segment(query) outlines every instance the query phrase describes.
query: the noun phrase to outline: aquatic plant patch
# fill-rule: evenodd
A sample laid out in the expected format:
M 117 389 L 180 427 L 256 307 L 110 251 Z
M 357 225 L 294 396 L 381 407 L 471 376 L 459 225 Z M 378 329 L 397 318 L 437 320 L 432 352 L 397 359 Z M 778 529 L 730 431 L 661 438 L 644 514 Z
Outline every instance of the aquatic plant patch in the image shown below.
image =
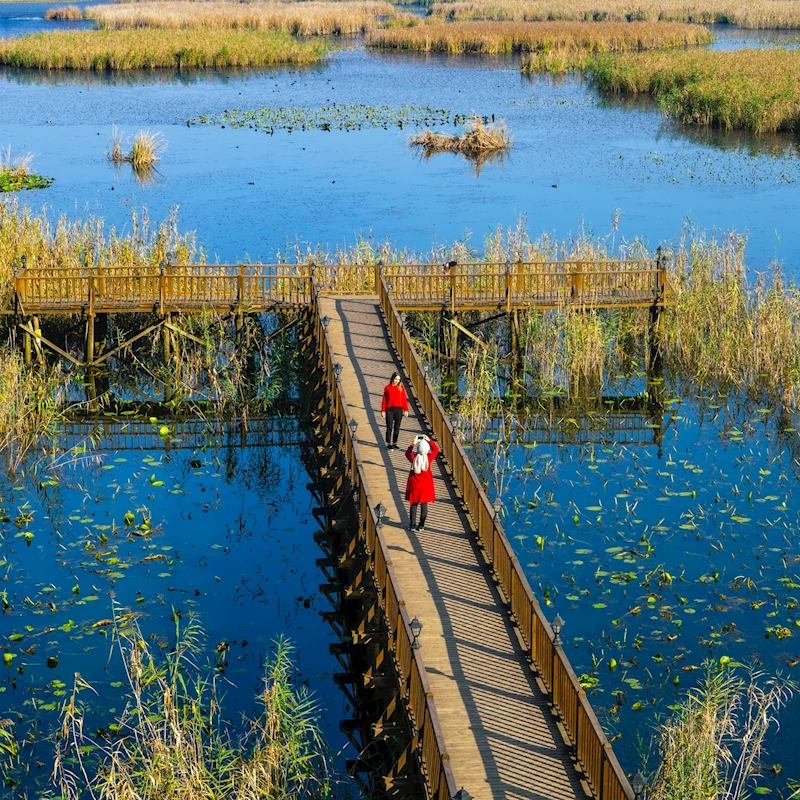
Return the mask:
M 369 34 L 367 42 L 370 47 L 410 50 L 494 54 L 513 52 L 580 55 L 696 45 L 711 41 L 711 34 L 703 27 L 683 24 L 563 22 L 530 23 L 526 22 L 490 22 L 464 23 L 456 22 L 401 28 L 382 29 Z
M 462 135 L 452 134 L 440 134 L 427 129 L 416 134 L 411 139 L 411 144 L 421 148 L 426 158 L 436 153 L 443 152 L 457 152 L 473 160 L 478 160 L 490 153 L 509 149 L 511 145 L 511 137 L 503 122 L 485 126 L 478 117 L 467 122 L 465 131 Z
M 646 0 L 639 2 L 624 0 L 459 0 L 455 2 L 434 2 L 430 12 L 435 18 L 467 20 L 547 21 L 551 20 L 681 22 L 705 24 L 729 24 L 754 29 L 800 28 L 800 4 L 792 0 L 761 0 L 745 3 L 734 0 Z
M 0 171 L 0 192 L 14 192 L 24 190 L 47 188 L 53 183 L 55 179 L 33 174 L 18 174 L 12 171 Z
M 321 61 L 327 49 L 321 42 L 302 42 L 281 31 L 150 29 L 127 30 L 63 31 L 40 33 L 13 39 L 0 40 L 0 64 L 34 69 L 112 71 L 165 68 L 179 68 L 262 67 L 283 64 L 303 65 Z
M 697 125 L 716 125 L 726 129 L 744 129 L 759 133 L 797 130 L 800 125 L 800 52 L 777 49 L 747 49 L 733 52 L 678 52 L 599 57 L 587 68 L 596 86 L 607 93 L 648 94 L 656 98 L 664 112 L 683 123 Z
M 71 6 L 49 8 L 45 13 L 44 20 L 52 20 L 71 21 L 80 20 L 84 17 L 81 10 L 78 6 L 70 5 Z
M 169 2 L 124 3 L 87 7 L 86 17 L 96 20 L 100 27 L 106 29 L 136 28 L 281 30 L 298 35 L 340 35 L 361 33 L 377 25 L 379 20 L 393 16 L 395 10 L 388 2 L 322 2 L 280 3 L 184 2 L 175 0 Z
M 252 128 L 271 133 L 277 130 L 299 131 L 312 130 L 341 130 L 350 131 L 373 128 L 410 127 L 463 124 L 471 115 L 455 114 L 448 110 L 426 106 L 371 106 L 359 104 L 334 104 L 317 108 L 284 107 L 274 108 L 268 107 L 246 111 L 234 109 L 212 115 L 199 115 L 189 120 L 189 124 L 202 124 L 228 126 L 234 128 Z M 483 121 L 489 122 L 484 116 Z

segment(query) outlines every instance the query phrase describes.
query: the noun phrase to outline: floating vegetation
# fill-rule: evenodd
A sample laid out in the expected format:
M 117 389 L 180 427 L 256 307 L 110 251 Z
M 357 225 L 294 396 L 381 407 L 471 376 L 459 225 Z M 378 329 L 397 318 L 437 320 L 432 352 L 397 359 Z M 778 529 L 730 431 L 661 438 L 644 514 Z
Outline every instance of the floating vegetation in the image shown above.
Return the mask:
M 491 20 L 536 21 L 567 20 L 632 22 L 636 21 L 659 22 L 682 22 L 700 24 L 728 24 L 754 29 L 800 28 L 800 8 L 794 0 L 761 0 L 747 4 L 731 0 L 645 0 L 639 3 L 627 0 L 523 0 L 458 0 L 454 2 L 433 2 L 430 13 L 435 17 L 462 20 Z
M 777 49 L 747 49 L 734 52 L 693 52 L 652 53 L 599 58 L 589 65 L 589 73 L 598 87 L 608 93 L 650 94 L 658 100 L 663 111 L 683 123 L 699 125 L 716 125 L 726 129 L 747 129 L 759 134 L 784 130 L 793 131 L 800 127 L 800 52 Z
M 437 153 L 449 152 L 461 154 L 477 163 L 483 163 L 489 155 L 508 150 L 511 146 L 511 137 L 502 121 L 485 126 L 480 118 L 475 117 L 465 122 L 465 131 L 462 135 L 452 134 L 440 134 L 427 129 L 412 136 L 409 143 L 420 148 L 426 159 Z
M 0 64 L 34 69 L 112 71 L 166 68 L 194 68 L 203 69 L 227 67 L 261 67 L 282 64 L 302 65 L 316 63 L 323 58 L 327 48 L 320 42 L 302 42 L 281 31 L 154 29 L 128 29 L 122 30 L 70 31 L 45 32 L 12 39 L 0 40 Z
M 29 153 L 12 157 L 10 145 L 4 154 L 0 152 L 0 193 L 49 187 L 55 180 L 31 173 L 30 168 L 34 155 Z
M 72 6 L 57 7 L 51 8 L 46 11 L 44 15 L 44 20 L 50 20 L 73 21 L 83 19 L 83 14 L 81 10 L 78 6 L 70 5 Z
M 291 645 L 279 638 L 264 668 L 263 689 L 258 693 L 259 713 L 239 726 L 226 720 L 214 666 L 204 669 L 197 665 L 204 633 L 193 617 L 182 628 L 176 615 L 176 643 L 163 657 L 134 623 L 119 627 L 114 619 L 115 639 L 127 679 L 126 705 L 111 729 L 120 739 L 109 743 L 108 736 L 90 736 L 85 720 L 92 713 L 81 705 L 82 695 L 92 688 L 78 674 L 72 693 L 64 704 L 55 768 L 56 779 L 65 800 L 79 800 L 87 793 L 113 800 L 135 797 L 144 800 L 159 800 L 165 797 L 213 797 L 219 800 L 255 800 L 266 797 L 281 799 L 330 797 L 333 781 L 319 722 L 319 709 L 307 689 L 296 684 Z
M 267 30 L 281 30 L 301 36 L 324 35 L 343 35 L 360 33 L 375 27 L 380 19 L 393 17 L 394 9 L 390 3 L 370 0 L 363 2 L 315 2 L 281 3 L 179 2 L 143 2 L 114 4 L 87 7 L 86 17 L 96 20 L 100 27 L 106 29 L 150 28 L 220 30 L 224 29 Z
M 217 115 L 200 115 L 189 120 L 189 124 L 205 124 L 258 129 L 270 134 L 277 130 L 302 131 L 315 129 L 324 131 L 337 130 L 351 131 L 371 128 L 410 127 L 464 124 L 471 116 L 460 114 L 454 115 L 450 110 L 431 107 L 401 105 L 400 107 L 338 104 L 316 108 L 282 107 L 274 108 L 268 107 L 249 111 L 229 110 Z M 483 122 L 488 122 L 488 118 L 482 118 Z
M 582 63 L 581 59 L 595 53 L 675 47 L 704 44 L 712 39 L 708 30 L 702 27 L 678 23 L 599 23 L 565 22 L 532 23 L 522 22 L 487 22 L 483 23 L 445 23 L 403 28 L 382 29 L 369 34 L 367 42 L 370 47 L 410 50 L 451 52 L 497 54 L 514 52 L 541 53 L 551 60 L 554 68 L 557 59 L 568 60 L 576 66 Z M 528 62 L 530 70 L 540 62 L 535 60 Z

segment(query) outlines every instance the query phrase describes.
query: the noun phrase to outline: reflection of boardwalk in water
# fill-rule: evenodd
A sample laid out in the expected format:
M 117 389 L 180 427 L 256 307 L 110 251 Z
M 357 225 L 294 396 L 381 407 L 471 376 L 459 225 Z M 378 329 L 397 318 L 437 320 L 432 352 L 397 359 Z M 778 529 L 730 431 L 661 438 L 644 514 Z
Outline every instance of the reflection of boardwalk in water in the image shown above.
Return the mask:
M 592 778 L 592 794 L 583 774 L 575 767 L 575 750 L 564 741 L 550 706 L 554 695 L 544 692 L 509 614 L 507 606 L 476 539 L 473 523 L 440 459 L 433 467 L 438 499 L 431 509 L 425 531 L 409 532 L 404 490 L 409 465 L 402 450 L 386 450 L 379 410 L 384 385 L 393 370 L 402 372 L 376 298 L 322 298 L 318 312 L 328 317 L 326 332 L 334 360 L 339 364 L 348 414 L 357 424 L 359 462 L 372 502 L 387 506 L 382 532 L 409 618 L 416 617 L 424 624 L 421 654 L 456 787 L 464 786 L 477 800 L 492 798 L 531 800 L 557 800 L 590 796 L 619 800 L 633 796 L 597 723 L 584 710 L 585 698 L 570 669 L 566 673 L 543 628 L 540 636 L 534 620 L 516 619 L 522 630 L 538 637 L 535 657 L 553 660 L 543 674 L 558 694 L 562 718 L 574 742 L 580 737 L 578 752 Z M 403 425 L 401 444 L 407 447 L 415 434 L 430 430 L 417 405 Z

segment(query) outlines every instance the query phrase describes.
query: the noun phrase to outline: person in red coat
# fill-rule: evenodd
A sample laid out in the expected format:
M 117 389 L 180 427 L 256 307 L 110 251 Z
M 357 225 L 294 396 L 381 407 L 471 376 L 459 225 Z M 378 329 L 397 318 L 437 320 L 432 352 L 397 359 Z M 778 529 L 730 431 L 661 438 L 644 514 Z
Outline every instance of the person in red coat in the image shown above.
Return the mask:
M 408 398 L 405 388 L 402 384 L 400 376 L 397 372 L 394 372 L 384 390 L 381 408 L 381 414 L 386 420 L 386 441 L 387 449 L 397 449 L 397 442 L 399 434 L 401 421 L 403 416 L 408 416 L 409 411 Z
M 435 488 L 431 468 L 432 463 L 440 451 L 439 446 L 427 436 L 416 436 L 414 442 L 407 450 L 406 455 L 412 465 L 406 488 L 405 499 L 410 502 L 410 519 L 409 530 L 424 530 L 428 509 L 428 503 L 435 502 Z M 417 525 L 417 512 L 418 508 L 420 513 L 419 521 Z

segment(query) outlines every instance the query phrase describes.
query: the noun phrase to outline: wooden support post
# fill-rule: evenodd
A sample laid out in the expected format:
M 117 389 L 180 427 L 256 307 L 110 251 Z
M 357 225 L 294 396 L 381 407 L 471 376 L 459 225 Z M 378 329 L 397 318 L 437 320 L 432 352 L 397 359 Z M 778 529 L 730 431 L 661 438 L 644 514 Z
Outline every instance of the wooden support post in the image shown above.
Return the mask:
M 45 363 L 44 353 L 40 339 L 34 337 L 33 341 L 33 345 L 36 352 L 37 359 L 39 364 L 42 365 Z M 32 319 L 32 324 L 34 332 L 39 336 L 41 336 L 41 331 L 39 317 L 35 315 Z
M 31 334 L 24 330 L 23 336 L 23 340 L 24 362 L 26 366 L 30 366 L 32 362 L 32 347 Z
M 85 345 L 84 362 L 87 364 L 91 363 L 94 359 L 95 355 L 95 316 L 93 312 L 90 312 L 87 316 L 86 324 Z
M 243 319 L 243 312 L 242 310 L 245 299 L 246 288 L 245 283 L 245 267 L 240 263 L 237 278 L 237 304 L 235 317 L 236 333 L 236 344 L 241 345 L 242 341 Z
M 572 275 L 571 299 L 574 304 L 582 304 L 583 287 L 584 283 L 583 268 L 583 262 L 576 262 Z
M 168 313 L 164 315 L 165 323 L 162 327 L 163 359 L 166 365 L 171 359 L 171 346 L 172 340 L 171 331 L 168 325 L 171 325 L 172 319 L 172 315 Z

